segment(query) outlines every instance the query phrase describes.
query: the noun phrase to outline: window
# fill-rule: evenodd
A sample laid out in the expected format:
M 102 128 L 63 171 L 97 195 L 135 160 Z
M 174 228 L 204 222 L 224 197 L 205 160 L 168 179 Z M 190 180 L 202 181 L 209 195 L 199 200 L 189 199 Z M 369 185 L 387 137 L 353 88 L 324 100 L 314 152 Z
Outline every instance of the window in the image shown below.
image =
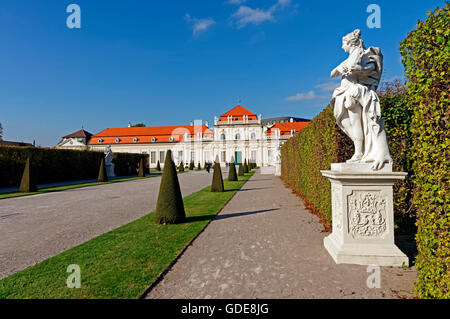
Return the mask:
M 240 140 L 240 135 L 238 132 L 235 136 L 236 141 L 237 140 Z
M 183 161 L 183 151 L 178 151 L 178 161 L 181 162 Z
M 221 154 L 221 162 L 226 162 L 226 151 L 222 151 Z
M 164 151 L 160 151 L 160 157 L 159 161 L 160 159 L 160 163 L 163 163 L 165 159 L 165 152 Z
M 154 137 L 152 137 L 152 142 L 155 142 L 156 140 L 156 138 Z
M 254 140 L 256 139 L 256 134 L 255 133 L 251 133 L 251 139 Z
M 193 151 L 192 150 L 190 160 L 191 162 L 195 162 L 195 152 Z
M 103 141 L 103 139 L 98 139 L 98 144 L 101 144 Z
M 210 156 L 210 152 L 208 151 L 207 151 L 204 153 L 204 157 L 206 162 L 210 162 L 211 160 Z
M 272 150 L 268 150 L 268 160 L 269 162 L 273 162 L 273 154 Z
M 225 139 L 226 141 L 226 137 L 225 134 L 222 133 L 220 139 L 224 141 Z
M 154 151 L 153 150 L 150 154 L 151 163 L 154 164 L 156 163 L 156 152 Z
M 256 162 L 256 150 L 252 150 L 251 153 L 251 162 Z
M 134 137 L 136 138 L 133 138 L 133 143 L 137 143 L 138 139 L 139 138 Z
M 174 141 L 174 137 L 171 136 L 169 139 L 170 142 L 173 142 Z
M 119 143 L 120 141 L 119 137 L 118 139 L 117 137 L 115 140 L 115 143 Z

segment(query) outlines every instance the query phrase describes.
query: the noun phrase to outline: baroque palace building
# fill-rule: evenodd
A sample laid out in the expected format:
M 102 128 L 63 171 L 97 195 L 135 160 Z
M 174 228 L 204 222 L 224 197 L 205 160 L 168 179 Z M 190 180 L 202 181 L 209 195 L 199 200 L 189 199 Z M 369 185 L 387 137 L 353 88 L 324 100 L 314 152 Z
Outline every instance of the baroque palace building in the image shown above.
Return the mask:
M 155 167 L 158 161 L 163 165 L 167 150 L 171 149 L 176 166 L 182 161 L 186 166 L 192 161 L 203 166 L 207 162 L 212 162 L 218 159 L 223 166 L 232 161 L 240 163 L 246 160 L 254 162 L 259 166 L 274 166 L 277 153 L 281 144 L 294 135 L 308 124 L 309 120 L 292 117 L 283 117 L 263 119 L 242 106 L 238 105 L 214 120 L 213 130 L 209 128 L 208 122 L 195 121 L 188 125 L 174 126 L 138 127 L 108 128 L 94 135 L 82 130 L 63 137 L 61 142 L 55 147 L 61 149 L 86 149 L 104 152 L 109 145 L 113 152 L 143 153 L 149 155 L 149 167 Z

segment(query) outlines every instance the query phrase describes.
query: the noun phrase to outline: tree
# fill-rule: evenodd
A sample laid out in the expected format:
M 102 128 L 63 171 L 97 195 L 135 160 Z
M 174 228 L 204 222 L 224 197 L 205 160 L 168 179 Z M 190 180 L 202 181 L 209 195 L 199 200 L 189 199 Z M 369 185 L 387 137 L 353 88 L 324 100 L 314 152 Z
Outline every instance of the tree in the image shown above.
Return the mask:
M 244 176 L 244 167 L 242 163 L 240 165 L 239 163 L 238 176 Z
M 200 170 L 201 170 L 201 166 L 199 161 L 197 169 Z
M 175 165 L 172 159 L 172 151 L 168 149 L 165 160 L 164 166 L 155 213 L 155 222 L 161 224 L 176 224 L 184 221 L 186 217 L 183 200 Z
M 194 170 L 194 166 L 195 168 L 194 164 L 194 163 L 195 162 L 191 161 L 189 166 L 189 170 Z
M 98 182 L 107 182 L 108 180 L 107 172 L 106 171 L 105 158 L 103 157 L 102 156 L 101 160 L 98 177 Z
M 27 192 L 25 193 L 33 192 L 37 191 L 36 178 L 35 172 L 34 171 L 31 166 L 30 162 L 30 158 L 28 156 L 25 166 L 21 181 L 20 188 L 20 192 Z
M 214 166 L 214 170 L 212 183 L 211 188 L 211 192 L 224 192 L 224 187 L 220 163 L 216 162 L 215 162 Z
M 143 177 L 145 176 L 144 169 L 144 161 L 142 157 L 139 164 L 139 170 L 138 177 Z
M 230 164 L 229 169 L 228 181 L 238 181 L 237 172 L 236 174 L 236 169 L 234 161 L 233 160 Z
M 184 166 L 183 162 L 180 162 L 178 169 L 179 172 L 184 172 Z
M 3 140 L 3 127 L 1 123 L 0 124 L 0 141 Z
M 158 160 L 156 168 L 157 171 L 161 171 L 160 162 L 159 160 Z
M 143 123 L 139 123 L 137 124 L 130 126 L 132 127 L 145 127 L 147 126 Z
M 247 165 L 247 160 L 245 160 L 243 168 L 244 168 L 244 173 L 248 173 L 249 172 L 248 163 Z

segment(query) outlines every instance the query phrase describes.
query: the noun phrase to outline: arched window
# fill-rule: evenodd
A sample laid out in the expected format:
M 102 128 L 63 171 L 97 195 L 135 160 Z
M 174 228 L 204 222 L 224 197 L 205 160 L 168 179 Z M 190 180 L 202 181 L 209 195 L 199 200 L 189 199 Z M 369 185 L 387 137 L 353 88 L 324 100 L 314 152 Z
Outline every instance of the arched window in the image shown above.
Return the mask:
M 251 133 L 251 139 L 254 140 L 256 139 L 256 135 L 253 131 L 253 133 Z
M 236 141 L 237 140 L 240 140 L 240 135 L 238 132 L 235 136 Z
M 222 133 L 220 139 L 222 140 L 226 140 L 226 138 L 225 134 Z

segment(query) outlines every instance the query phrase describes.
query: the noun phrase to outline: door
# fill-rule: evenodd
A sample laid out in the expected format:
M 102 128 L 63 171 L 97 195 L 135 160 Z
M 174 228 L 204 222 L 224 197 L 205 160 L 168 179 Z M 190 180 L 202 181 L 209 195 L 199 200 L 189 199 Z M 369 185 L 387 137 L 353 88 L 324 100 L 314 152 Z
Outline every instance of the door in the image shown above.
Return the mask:
M 235 164 L 237 165 L 241 164 L 242 160 L 242 153 L 237 151 L 235 153 Z

